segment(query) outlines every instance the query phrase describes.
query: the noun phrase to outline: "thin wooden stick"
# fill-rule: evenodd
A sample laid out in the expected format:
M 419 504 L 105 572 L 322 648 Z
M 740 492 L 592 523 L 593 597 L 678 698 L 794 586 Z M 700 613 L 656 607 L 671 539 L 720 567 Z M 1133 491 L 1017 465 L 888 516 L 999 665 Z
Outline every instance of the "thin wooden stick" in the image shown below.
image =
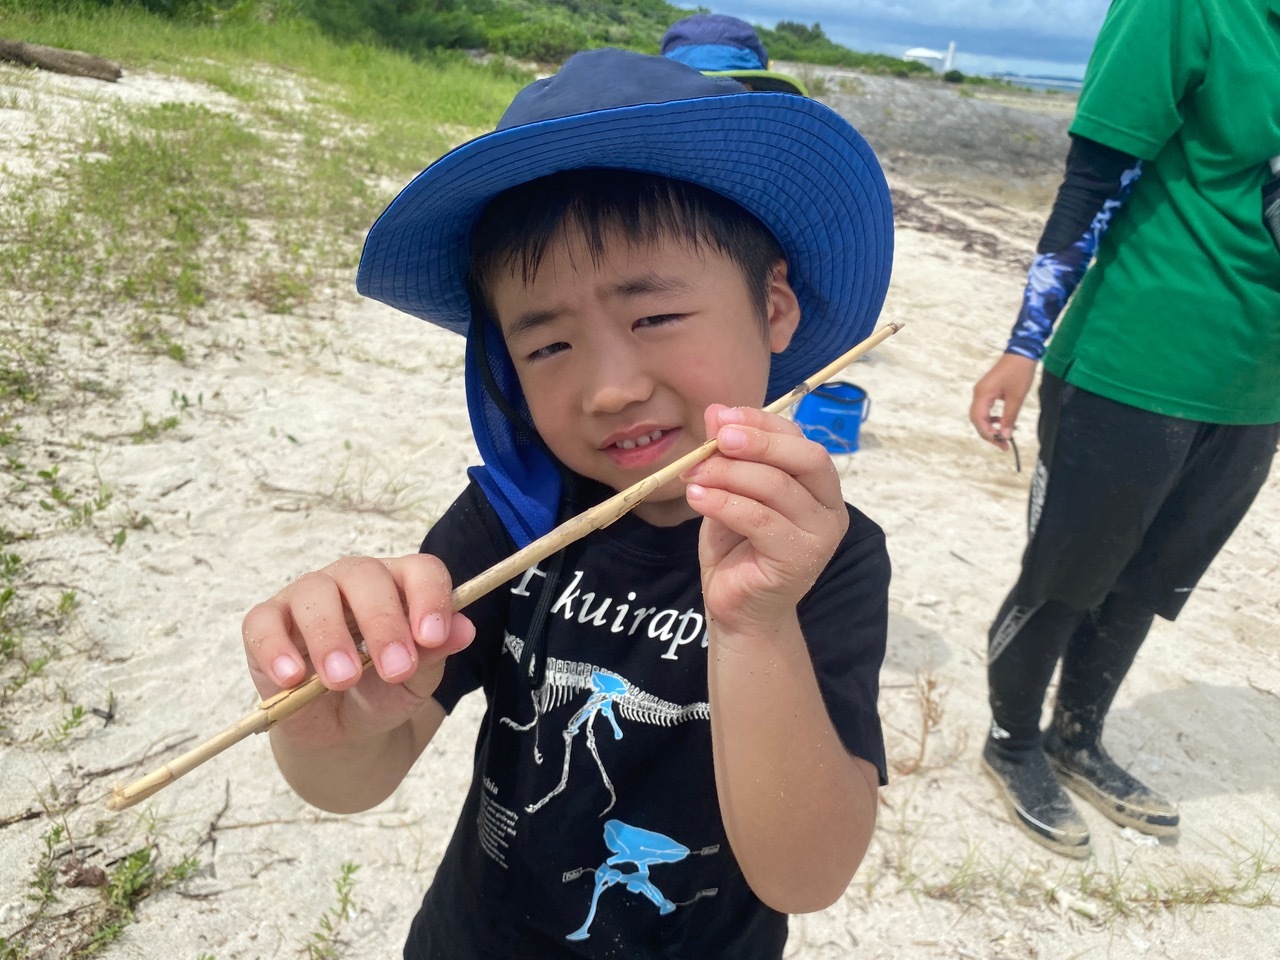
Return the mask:
M 452 608 L 458 611 L 573 542 L 620 519 L 653 492 L 717 451 L 717 442 L 713 439 L 639 482 L 573 518 L 453 590 L 451 596 Z M 260 733 L 314 701 L 328 690 L 316 674 L 298 686 L 283 691 L 260 703 L 256 710 L 226 730 L 127 786 L 116 786 L 106 804 L 110 810 L 122 810 L 143 800 L 251 734 Z M 888 323 L 861 343 L 766 407 L 765 411 L 779 414 L 903 327 L 903 322 Z M 362 655 L 362 670 L 371 664 L 369 655 Z

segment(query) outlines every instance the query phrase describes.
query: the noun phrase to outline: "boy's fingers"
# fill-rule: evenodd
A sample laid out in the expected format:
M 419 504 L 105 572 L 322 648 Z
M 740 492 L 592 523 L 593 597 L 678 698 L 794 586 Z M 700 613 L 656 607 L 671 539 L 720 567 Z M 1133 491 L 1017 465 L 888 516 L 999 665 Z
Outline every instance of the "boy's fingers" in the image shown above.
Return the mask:
M 361 557 L 346 557 L 319 571 L 305 574 L 276 596 L 250 610 L 242 625 L 244 644 L 259 690 L 265 696 L 277 689 L 295 686 L 308 674 L 307 658 L 327 688 L 341 690 L 354 686 L 361 676 L 361 658 L 356 641 L 361 640 L 378 674 L 386 681 L 401 683 L 415 676 L 426 649 L 431 653 L 424 658 L 434 663 L 466 646 L 475 634 L 469 619 L 451 613 L 449 574 L 439 559 L 421 554 L 390 560 Z
M 711 404 L 704 413 L 709 437 L 717 435 L 721 427 L 728 425 L 744 425 L 771 432 L 803 437 L 803 433 L 795 423 L 783 416 L 752 407 L 730 407 L 719 404 Z
M 683 478 L 694 483 L 734 485 L 733 477 L 756 478 L 753 485 L 738 492 L 757 496 L 768 505 L 788 516 L 794 508 L 795 498 L 802 490 L 824 507 L 831 509 L 844 501 L 840 480 L 829 455 L 820 445 L 805 438 L 797 426 L 781 417 L 745 408 L 723 408 L 718 420 L 724 421 L 716 433 L 721 459 L 711 458 L 687 472 Z M 763 465 L 780 474 L 777 478 L 753 471 L 734 471 L 732 463 Z
M 791 525 L 787 519 L 757 500 L 734 493 L 722 488 L 693 484 L 688 488 L 687 497 L 690 505 L 705 517 L 718 521 L 735 534 L 748 539 L 758 538 L 781 524 Z
M 438 558 L 423 553 L 390 560 L 387 564 L 402 592 L 411 639 L 416 647 L 431 649 L 446 645 L 451 637 L 454 614 L 451 601 L 452 581 L 448 570 Z
M 361 665 L 355 641 L 349 628 L 343 597 L 335 580 L 328 572 L 312 572 L 306 574 L 283 591 L 280 597 L 287 605 L 298 635 L 304 644 L 315 669 L 325 686 L 331 689 L 346 689 L 359 681 Z
M 345 615 L 356 628 L 378 674 L 387 681 L 398 682 L 411 675 L 417 667 L 417 654 L 400 589 L 387 562 L 369 557 L 350 557 L 339 561 L 327 568 L 338 588 Z
M 758 519 L 761 530 L 779 523 L 786 523 L 807 530 L 813 528 L 826 508 L 800 480 L 783 470 L 753 461 L 739 461 L 726 458 L 712 458 L 690 481 L 693 497 L 698 497 L 697 489 L 705 490 L 704 501 L 714 492 L 724 497 L 713 502 L 753 504 L 761 509 L 750 513 Z
M 442 674 L 444 659 L 466 648 L 476 636 L 476 628 L 469 618 L 462 614 L 456 612 L 451 618 L 449 635 L 441 645 L 428 649 L 420 650 L 418 656 L 418 669 L 414 674 L 403 681 L 403 687 L 420 700 L 432 696 L 437 688 Z
M 307 672 L 304 660 L 291 639 L 293 624 L 288 614 L 288 608 L 274 599 L 254 606 L 246 615 L 242 623 L 242 638 L 256 686 L 263 697 L 269 696 L 281 689 L 294 686 L 304 678 Z
M 716 521 L 737 536 L 751 540 L 755 551 L 783 563 L 797 562 L 807 567 L 809 558 L 819 558 L 824 565 L 847 524 L 847 513 L 826 508 L 805 495 L 809 508 L 789 513 L 778 509 L 759 497 L 734 489 L 695 486 L 689 490 L 689 504 L 702 515 Z
M 709 531 L 704 527 L 700 556 L 703 567 L 718 564 L 743 542 L 748 543 L 764 579 L 761 584 L 795 593 L 797 598 L 813 584 L 831 557 L 835 544 L 826 532 L 815 533 L 792 524 L 760 503 L 719 490 L 707 489 L 703 497 L 689 500 L 694 509 L 716 523 Z M 835 527 L 834 516 L 829 528 L 843 535 L 843 527 Z

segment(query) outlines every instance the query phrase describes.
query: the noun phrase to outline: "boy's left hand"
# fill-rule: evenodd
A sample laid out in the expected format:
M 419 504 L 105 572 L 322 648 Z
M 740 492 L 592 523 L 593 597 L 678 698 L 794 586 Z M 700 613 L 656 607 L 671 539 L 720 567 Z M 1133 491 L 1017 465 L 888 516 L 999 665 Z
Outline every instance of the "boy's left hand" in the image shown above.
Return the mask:
M 822 446 L 805 438 L 797 425 L 780 416 L 751 408 L 731 408 L 713 403 L 705 412 L 708 436 L 717 438 L 720 452 L 684 474 L 689 505 L 706 518 L 702 526 L 699 551 L 706 614 L 724 630 L 750 632 L 769 629 L 785 617 L 793 617 L 796 604 L 808 592 L 833 555 L 850 523 L 834 463 Z

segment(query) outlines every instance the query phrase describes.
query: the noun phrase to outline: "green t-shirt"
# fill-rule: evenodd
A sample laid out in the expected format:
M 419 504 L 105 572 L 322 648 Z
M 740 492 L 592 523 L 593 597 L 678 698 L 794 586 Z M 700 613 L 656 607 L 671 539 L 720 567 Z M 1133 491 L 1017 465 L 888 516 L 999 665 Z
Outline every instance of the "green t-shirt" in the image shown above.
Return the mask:
M 1280 254 L 1263 224 L 1261 197 L 1270 157 L 1280 154 L 1280 0 L 1113 0 L 1091 59 L 1071 132 L 1144 159 L 1142 177 L 1100 244 L 1097 260 L 1082 280 L 1043 361 L 1047 369 L 1081 388 L 1133 406 L 1171 416 L 1227 424 L 1280 422 Z

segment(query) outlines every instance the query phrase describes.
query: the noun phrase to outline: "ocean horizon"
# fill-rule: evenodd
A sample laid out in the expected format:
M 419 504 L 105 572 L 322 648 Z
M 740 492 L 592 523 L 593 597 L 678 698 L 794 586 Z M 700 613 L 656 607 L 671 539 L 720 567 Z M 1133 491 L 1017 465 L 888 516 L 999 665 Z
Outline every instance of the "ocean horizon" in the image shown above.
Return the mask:
M 1073 84 L 1072 89 L 1078 90 L 1084 76 L 1087 64 L 1083 62 L 1020 58 L 972 53 L 958 46 L 954 54 L 953 67 L 967 75 L 998 77 L 1014 76 Z M 897 43 L 868 43 L 863 45 L 870 52 L 902 57 L 908 50 L 915 48 Z M 945 48 L 928 48 L 939 54 L 940 58 L 946 58 Z

